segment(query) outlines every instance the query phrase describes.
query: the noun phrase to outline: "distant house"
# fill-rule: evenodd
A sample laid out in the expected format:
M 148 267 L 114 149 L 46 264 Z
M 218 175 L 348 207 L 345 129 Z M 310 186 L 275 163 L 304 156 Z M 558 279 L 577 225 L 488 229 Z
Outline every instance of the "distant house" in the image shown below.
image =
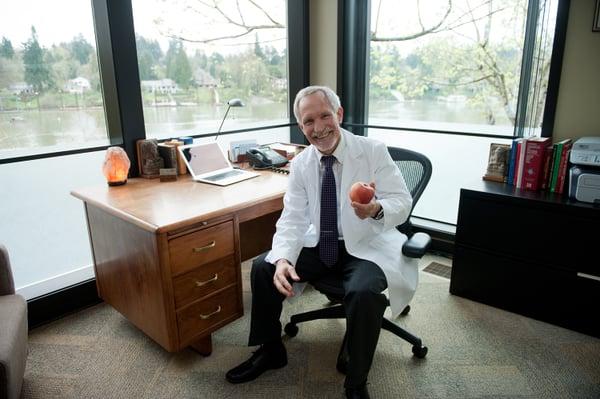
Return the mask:
M 141 80 L 141 86 L 143 90 L 153 93 L 168 93 L 172 94 L 176 93 L 179 89 L 177 84 L 171 79 L 163 79 L 159 80 Z
M 218 83 L 215 78 L 212 77 L 208 72 L 201 68 L 198 68 L 195 72 L 193 78 L 194 82 L 197 87 L 216 88 Z
M 89 80 L 83 77 L 76 77 L 76 78 L 68 80 L 64 87 L 65 92 L 76 94 L 81 94 L 91 89 L 91 85 Z
M 11 84 L 9 87 L 9 91 L 14 95 L 20 95 L 24 94 L 33 95 L 35 92 L 33 86 L 24 82 L 18 82 Z

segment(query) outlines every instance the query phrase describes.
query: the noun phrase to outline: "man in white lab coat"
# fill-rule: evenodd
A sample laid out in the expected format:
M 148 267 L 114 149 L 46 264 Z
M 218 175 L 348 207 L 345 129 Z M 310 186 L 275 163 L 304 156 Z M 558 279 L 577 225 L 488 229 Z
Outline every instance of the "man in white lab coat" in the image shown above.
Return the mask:
M 225 378 L 234 384 L 254 380 L 266 370 L 284 367 L 287 363 L 287 355 L 281 340 L 280 316 L 284 299 L 295 295 L 294 285 L 316 279 L 329 273 L 336 273 L 343 279 L 345 292 L 344 302 L 347 318 L 347 341 L 349 358 L 344 392 L 348 398 L 369 398 L 366 381 L 377 343 L 386 302 L 383 291 L 388 288 L 392 314 L 398 315 L 413 296 L 417 281 L 417 261 L 401 256 L 401 249 L 406 237 L 394 228 L 407 220 L 411 209 L 412 199 L 399 170 L 392 160 L 384 144 L 371 139 L 354 135 L 340 127 L 343 113 L 338 96 L 328 87 L 312 86 L 299 91 L 294 102 L 294 112 L 300 128 L 311 145 L 293 160 L 284 205 L 270 252 L 254 261 L 251 276 L 253 298 L 249 345 L 262 345 L 249 360 L 229 371 Z M 349 188 L 357 181 L 368 182 L 375 190 L 375 197 L 367 204 L 350 201 Z

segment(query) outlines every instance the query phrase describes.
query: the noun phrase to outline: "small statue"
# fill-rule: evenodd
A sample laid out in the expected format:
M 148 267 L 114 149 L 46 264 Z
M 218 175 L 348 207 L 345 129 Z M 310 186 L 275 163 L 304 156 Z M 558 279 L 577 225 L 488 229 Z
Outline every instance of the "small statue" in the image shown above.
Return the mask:
M 163 158 L 159 156 L 158 149 L 158 141 L 155 139 L 149 139 L 143 140 L 140 144 L 140 155 L 141 173 L 143 177 L 159 177 L 159 170 L 164 167 L 164 162 Z

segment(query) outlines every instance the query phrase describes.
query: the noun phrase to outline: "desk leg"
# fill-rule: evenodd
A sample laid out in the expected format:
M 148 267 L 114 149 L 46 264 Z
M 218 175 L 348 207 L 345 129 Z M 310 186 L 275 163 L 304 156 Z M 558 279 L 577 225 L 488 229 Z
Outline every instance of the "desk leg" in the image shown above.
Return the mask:
M 190 345 L 193 349 L 199 353 L 204 356 L 210 356 L 212 352 L 212 341 L 211 336 L 210 334 L 206 336 L 199 339 Z

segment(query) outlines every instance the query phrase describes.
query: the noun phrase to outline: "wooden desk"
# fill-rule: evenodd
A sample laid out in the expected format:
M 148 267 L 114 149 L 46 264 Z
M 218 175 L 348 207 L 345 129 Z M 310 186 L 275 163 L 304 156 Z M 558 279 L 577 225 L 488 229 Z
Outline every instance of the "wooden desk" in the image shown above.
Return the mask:
M 282 198 L 287 185 L 287 177 L 271 172 L 262 172 L 261 176 L 225 187 L 221 187 L 193 182 L 189 176 L 180 177 L 176 182 L 160 182 L 156 179 L 130 179 L 125 186 L 110 187 L 106 185 L 75 190 L 70 194 L 84 201 L 99 296 L 167 350 L 172 352 L 191 346 L 206 356 L 212 352 L 211 333 L 243 315 L 240 263 L 270 248 L 274 225 L 283 206 Z

